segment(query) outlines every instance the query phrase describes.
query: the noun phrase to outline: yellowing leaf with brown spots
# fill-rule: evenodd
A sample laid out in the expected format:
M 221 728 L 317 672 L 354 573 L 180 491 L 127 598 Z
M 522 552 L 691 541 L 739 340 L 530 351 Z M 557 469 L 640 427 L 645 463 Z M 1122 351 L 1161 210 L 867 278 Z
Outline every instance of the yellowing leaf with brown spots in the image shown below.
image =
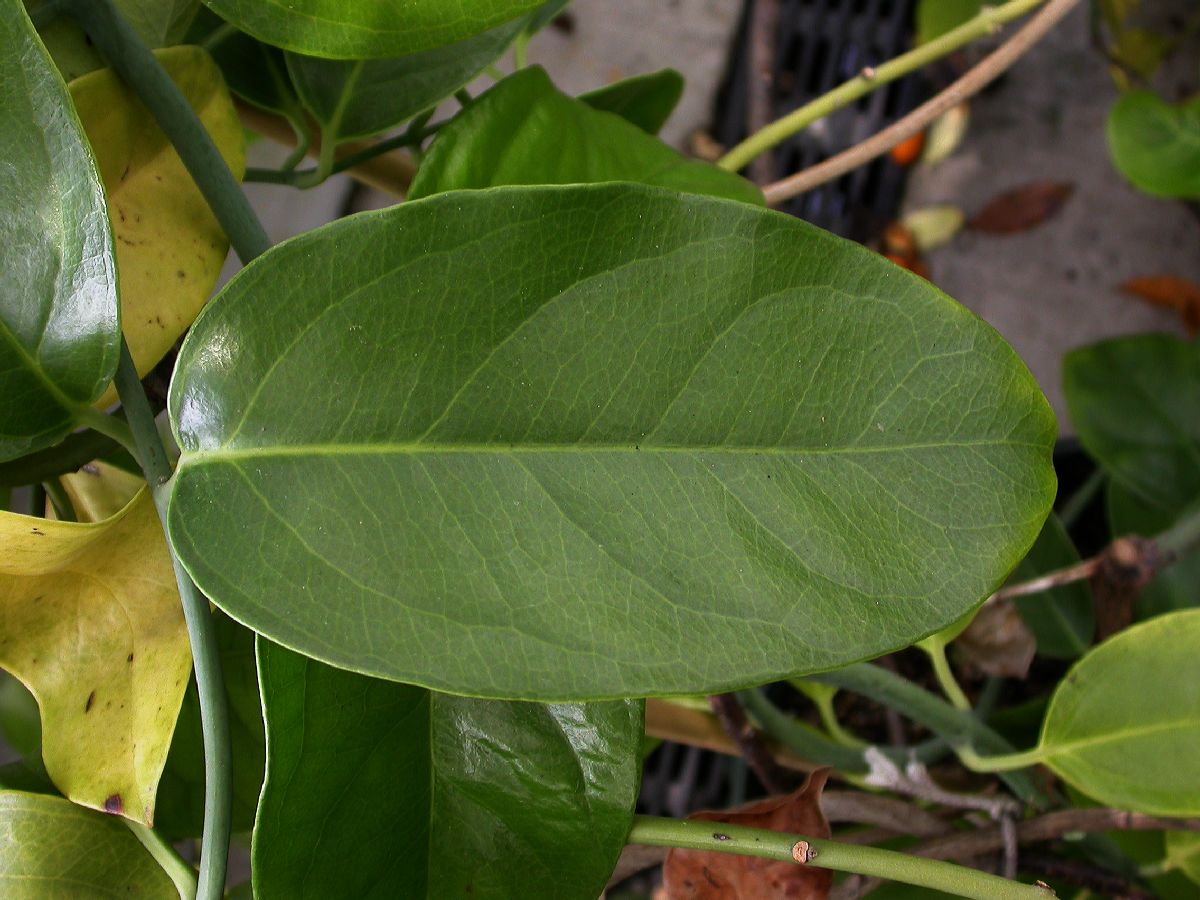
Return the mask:
M 147 110 L 110 70 L 101 70 L 74 80 L 68 87 L 95 154 L 107 194 L 116 250 L 123 329 L 140 376 L 146 374 L 169 350 L 194 319 L 210 295 L 228 252 L 227 238 L 173 147 Z M 239 119 L 220 71 L 204 49 L 183 45 L 154 53 L 193 107 L 237 178 L 244 173 L 244 138 Z M 111 386 L 98 405 L 110 405 L 116 398 Z
M 152 824 L 154 800 L 192 663 L 186 631 L 165 540 L 148 490 L 142 489 L 127 506 L 102 522 L 85 524 L 60 522 L 0 512 L 0 666 L 19 678 L 37 698 L 41 712 L 43 758 L 48 774 L 62 793 L 76 803 Z
M 61 481 L 71 501 L 80 522 L 99 522 L 116 514 L 129 503 L 145 484 L 145 480 L 108 463 L 95 461 L 75 472 L 61 476 Z

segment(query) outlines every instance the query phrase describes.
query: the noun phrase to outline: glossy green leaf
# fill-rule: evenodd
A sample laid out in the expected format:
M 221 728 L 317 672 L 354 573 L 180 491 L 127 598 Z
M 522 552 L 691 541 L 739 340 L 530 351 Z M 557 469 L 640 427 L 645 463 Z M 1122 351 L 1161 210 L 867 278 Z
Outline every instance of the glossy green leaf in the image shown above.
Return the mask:
M 240 98 L 259 108 L 292 119 L 303 115 L 303 108 L 292 84 L 287 69 L 284 52 L 239 31 L 228 32 L 228 24 L 206 8 L 201 13 L 189 36 L 190 42 L 205 45 L 217 64 L 230 90 Z
M 595 109 L 611 112 L 632 123 L 650 134 L 657 134 L 679 102 L 684 88 L 684 77 L 674 69 L 664 69 L 659 71 L 624 79 L 580 96 L 579 99 Z
M 525 19 L 516 19 L 451 45 L 397 58 L 347 61 L 332 60 L 287 53 L 287 67 L 299 96 L 321 126 L 324 140 L 340 141 L 381 132 L 433 106 L 467 83 L 486 67 L 500 57 L 525 24 Z
M 544 0 L 377 0 L 348 3 L 343 0 L 205 0 L 209 7 L 237 27 L 270 44 L 307 55 L 339 59 L 359 59 L 393 57 L 415 53 L 452 44 L 522 16 L 539 7 Z
M 1103 804 L 1157 815 L 1200 816 L 1200 692 L 1200 609 L 1159 616 L 1123 631 L 1083 656 L 1055 691 L 1043 727 L 1038 758 L 1065 780 Z
M 1171 565 L 1162 568 L 1151 581 L 1139 592 L 1135 602 L 1135 615 L 1140 619 L 1176 610 L 1200 606 L 1200 551 L 1193 549 Z M 1111 533 L 1115 535 L 1135 534 L 1151 538 L 1165 531 L 1186 515 L 1195 514 L 1200 500 L 1178 512 L 1157 507 L 1118 484 L 1109 482 L 1107 493 L 1107 507 Z
M 215 610 L 214 622 L 228 707 L 232 749 L 232 779 L 233 787 L 232 828 L 235 833 L 247 833 L 252 829 L 263 778 L 265 762 L 265 740 L 254 646 L 254 634 Z M 200 837 L 204 812 L 204 758 L 198 694 L 193 678 L 185 694 L 157 795 L 155 828 L 172 840 Z
M 0 133 L 0 246 L 4 247 L 5 263 L 0 269 L 0 443 L 0 459 L 13 458 L 56 443 L 74 427 L 76 414 L 99 398 L 115 370 L 119 351 L 119 326 L 113 246 L 100 176 L 64 85 L 32 27 L 19 0 L 0 0 Z
M 920 0 L 916 10 L 917 43 L 925 43 L 965 23 L 978 14 L 984 4 L 984 0 Z
M 594 898 L 600 895 L 629 831 L 638 788 L 643 715 L 641 701 L 551 705 L 464 699 L 336 669 L 260 640 L 258 653 L 269 744 L 268 769 L 253 842 L 253 870 L 256 898 L 396 897 L 417 898 Z
M 456 189 L 475 189 L 503 185 L 630 181 L 762 204 L 760 189 L 739 176 L 702 161 L 688 159 L 618 115 L 593 108 L 587 102 L 561 94 L 540 67 L 528 67 L 501 81 L 439 131 L 410 188 L 410 200 Z
M 178 900 L 179 894 L 172 881 L 124 822 L 52 796 L 0 789 L 0 895 L 7 900 L 48 900 L 52 898 L 125 898 L 129 900 Z
M 1035 595 L 1017 598 L 1014 602 L 1023 619 L 1035 636 L 1039 655 L 1061 659 L 1078 658 L 1091 646 L 1095 628 L 1094 613 L 1091 594 L 1086 582 L 1078 581 Z M 1014 584 L 1024 582 L 1080 562 L 1080 556 L 1057 516 L 1051 515 L 1046 521 L 1041 533 L 1025 558 L 1010 576 L 1009 583 Z
M 1137 188 L 1153 195 L 1176 198 L 1200 198 L 1200 96 L 1180 105 L 1172 105 L 1149 91 L 1132 91 L 1123 95 L 1111 109 L 1107 124 L 1107 136 L 1110 153 L 1119 171 Z
M 235 618 L 285 645 L 342 667 L 455 692 L 512 699 L 561 700 L 708 692 L 841 665 L 906 645 L 964 615 L 996 586 L 1032 545 L 1053 498 L 1053 415 L 1026 369 L 994 330 L 929 285 L 860 247 L 762 208 L 630 184 L 461 191 L 342 221 L 279 246 L 245 269 L 201 315 L 181 350 L 169 408 L 183 452 L 169 505 L 173 544 L 208 596 Z
M 200 7 L 200 0 L 112 0 L 117 9 L 150 48 L 167 47 L 182 42 Z
M 1200 349 L 1197 345 L 1168 335 L 1147 334 L 1104 341 L 1069 353 L 1064 360 L 1063 386 L 1073 423 L 1086 450 L 1119 482 L 1153 504 L 1167 510 L 1177 510 L 1200 494 Z

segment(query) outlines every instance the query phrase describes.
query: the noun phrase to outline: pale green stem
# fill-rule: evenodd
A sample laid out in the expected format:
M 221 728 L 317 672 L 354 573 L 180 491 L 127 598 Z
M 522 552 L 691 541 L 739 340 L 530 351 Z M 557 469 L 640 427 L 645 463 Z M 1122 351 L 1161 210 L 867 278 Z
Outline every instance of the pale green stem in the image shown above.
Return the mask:
M 90 407 L 85 407 L 78 410 L 75 415 L 75 420 L 80 424 L 90 429 L 106 436 L 116 441 L 137 458 L 137 447 L 131 430 L 127 422 L 120 418 L 102 413 Z
M 628 843 L 744 855 L 886 879 L 979 900 L 1047 900 L 1055 895 L 1049 889 L 1023 884 L 958 865 L 887 850 L 722 823 L 635 816 Z
M 523 32 L 515 39 L 513 46 L 514 61 L 515 69 L 519 70 L 524 68 L 528 65 L 527 52 L 530 37 L 527 33 Z
M 806 696 L 815 706 L 822 723 L 832 739 L 845 746 L 860 749 L 866 748 L 868 743 L 845 729 L 838 720 L 834 704 L 834 700 L 838 692 L 836 688 L 828 685 L 794 679 L 788 682 L 797 690 Z
M 964 745 L 955 748 L 960 762 L 967 768 L 978 773 L 991 773 L 1011 771 L 1027 768 L 1039 764 L 1044 759 L 1045 753 L 1044 748 L 1038 747 L 1025 751 L 993 756 L 980 756 L 971 747 Z
M 1045 0 L 1012 0 L 998 7 L 984 6 L 978 14 L 966 23 L 880 66 L 865 69 L 857 76 L 763 128 L 734 147 L 719 160 L 717 165 L 731 171 L 738 171 L 751 161 L 817 121 L 883 86 L 949 54 L 978 39 L 993 33 L 1003 25 L 1024 15 L 1041 4 Z
M 965 712 L 970 712 L 972 705 L 958 683 L 951 669 L 946 654 L 946 642 L 932 637 L 917 644 L 930 660 L 936 680 L 946 697 L 955 708 Z
M 193 867 L 180 857 L 173 848 L 159 833 L 138 822 L 122 819 L 125 823 L 150 854 L 171 879 L 179 894 L 180 900 L 195 900 L 197 892 L 197 875 Z

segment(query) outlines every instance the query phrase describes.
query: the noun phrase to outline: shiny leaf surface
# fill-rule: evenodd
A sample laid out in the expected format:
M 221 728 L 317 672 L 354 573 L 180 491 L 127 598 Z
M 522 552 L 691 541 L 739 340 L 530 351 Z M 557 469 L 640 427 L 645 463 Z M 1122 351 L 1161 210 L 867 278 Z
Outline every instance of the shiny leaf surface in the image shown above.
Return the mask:
M 270 44 L 307 55 L 338 59 L 362 59 L 400 56 L 449 45 L 512 20 L 539 7 L 545 0 L 375 0 L 369 3 L 348 3 L 338 0 L 205 0 L 209 7 L 237 27 Z
M 1033 543 L 1055 490 L 1048 456 L 1056 427 L 1048 406 L 1024 366 L 993 330 L 933 288 L 858 246 L 758 207 L 627 184 L 457 192 L 346 220 L 281 245 L 244 270 L 203 313 L 182 348 L 169 406 L 183 452 L 169 508 L 172 543 L 209 597 L 256 632 L 333 664 L 438 689 L 508 699 L 575 700 L 715 690 L 826 668 L 902 646 L 964 615 L 996 586 Z
M 95 525 L 58 522 L 0 513 L 0 536 L 6 551 L 0 559 L 0 665 L 18 677 L 38 699 L 42 720 L 42 754 L 48 774 L 65 796 L 79 804 L 152 823 L 154 798 L 191 665 L 190 651 L 171 563 L 150 494 L 144 490 L 118 514 Z
M 119 347 L 119 319 L 116 290 L 116 270 L 103 190 L 93 157 L 62 81 L 32 27 L 19 0 L 0 0 L 0 143 L 0 246 L 4 246 L 5 264 L 0 269 L 0 453 L 0 459 L 13 458 L 56 443 L 73 428 L 76 412 L 97 400 L 116 369 Z
M 578 98 L 595 109 L 611 112 L 630 122 L 650 134 L 657 134 L 679 102 L 684 88 L 684 77 L 674 69 L 664 69 L 657 72 L 627 78 L 582 95 Z
M 1152 504 L 1166 510 L 1177 510 L 1200 494 L 1200 351 L 1195 344 L 1166 335 L 1148 334 L 1109 340 L 1070 352 L 1064 360 L 1063 387 L 1075 429 L 1085 448 L 1116 480 Z
M 119 270 L 122 326 L 140 376 L 150 371 L 185 331 L 209 297 L 227 255 L 228 240 L 179 157 L 147 109 L 111 70 L 105 69 L 71 82 L 70 93 L 96 155 L 107 194 Z M 240 122 L 218 69 L 206 52 L 196 47 L 179 47 L 156 52 L 157 58 L 187 98 L 237 177 L 244 171 L 244 140 Z M 102 403 L 116 402 L 115 391 L 109 389 Z
M 335 669 L 261 640 L 258 651 L 269 747 L 267 774 L 252 847 L 256 898 L 394 897 L 421 898 L 594 898 L 600 894 L 628 833 L 638 790 L 642 717 L 641 701 L 551 705 L 464 699 Z
M 178 900 L 179 894 L 171 880 L 127 826 L 116 819 L 80 807 L 58 797 L 0 789 L 0 894 L 8 900 L 47 900 L 51 898 L 127 898 L 131 900 Z
M 409 189 L 410 200 L 456 189 L 479 189 L 497 185 L 548 184 L 612 181 L 631 181 L 762 204 L 761 191 L 745 179 L 704 162 L 688 159 L 618 115 L 593 108 L 587 102 L 559 93 L 541 67 L 530 67 L 513 74 L 489 90 L 440 131 Z
M 1108 145 L 1115 165 L 1125 178 L 1142 191 L 1158 196 L 1177 198 L 1200 198 L 1200 97 L 1175 107 L 1149 91 L 1130 91 L 1122 96 L 1111 110 L 1107 124 Z
M 516 19 L 451 45 L 397 58 L 347 61 L 321 59 L 292 53 L 287 55 L 287 67 L 296 90 L 306 106 L 321 125 L 324 139 L 337 141 L 379 133 L 435 105 L 468 82 L 483 69 L 500 57 L 525 24 L 525 19 Z
M 1086 654 L 1055 690 L 1044 724 L 1040 747 L 1041 760 L 1072 785 L 1103 804 L 1157 815 L 1194 816 L 1200 814 L 1200 770 L 1195 763 L 1200 754 L 1200 641 L 1200 609 L 1160 616 L 1125 630 Z

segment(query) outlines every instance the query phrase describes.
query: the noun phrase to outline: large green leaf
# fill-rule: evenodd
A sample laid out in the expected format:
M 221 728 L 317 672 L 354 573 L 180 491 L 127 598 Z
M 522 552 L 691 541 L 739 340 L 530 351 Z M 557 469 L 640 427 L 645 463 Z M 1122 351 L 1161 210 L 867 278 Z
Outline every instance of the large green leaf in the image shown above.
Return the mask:
M 298 94 L 321 126 L 324 140 L 338 141 L 378 133 L 431 107 L 464 85 L 501 55 L 523 28 L 526 19 L 516 19 L 451 45 L 397 58 L 347 61 L 324 59 L 292 53 L 287 54 L 287 67 Z
M 283 644 L 344 667 L 444 690 L 511 699 L 584 699 L 717 690 L 835 666 L 902 646 L 961 617 L 996 586 L 1033 543 L 1053 497 L 1053 415 L 1025 367 L 992 329 L 928 284 L 868 252 L 787 216 L 747 205 L 627 184 L 456 192 L 343 221 L 281 245 L 244 270 L 201 315 L 181 350 L 169 407 L 183 451 L 169 506 L 172 543 L 208 595 L 234 617 Z
M 578 98 L 594 108 L 616 114 L 650 134 L 657 134 L 667 120 L 682 96 L 684 85 L 683 75 L 673 69 L 664 69 L 657 72 L 627 78 L 582 95 Z
M 335 669 L 260 639 L 258 653 L 269 746 L 267 777 L 258 813 L 253 846 L 254 895 L 259 898 L 498 898 L 596 898 L 601 892 L 629 831 L 638 788 L 642 721 L 641 701 L 551 705 L 464 699 Z
M 1157 815 L 1200 816 L 1200 809 L 1200 691 L 1200 609 L 1162 615 L 1123 631 L 1086 654 L 1059 685 L 1052 699 L 1043 728 L 1037 757 L 1064 779 L 1103 804 Z
M 1149 91 L 1131 91 L 1120 98 L 1110 112 L 1107 124 L 1107 135 L 1110 152 L 1118 169 L 1134 185 L 1145 192 L 1159 196 L 1178 198 L 1200 198 L 1200 96 L 1175 107 Z
M 7 900 L 48 900 L 52 898 L 126 898 L 130 900 L 178 900 L 179 893 L 171 880 L 125 823 L 52 796 L 0 789 L 0 894 Z
M 502 80 L 440 131 L 411 185 L 409 197 L 414 199 L 451 190 L 525 184 L 560 184 L 609 181 L 631 181 L 762 204 L 762 194 L 751 182 L 703 161 L 689 160 L 621 116 L 592 107 L 589 103 L 560 93 L 540 67 L 528 67 Z
M 1139 593 L 1135 601 L 1135 609 L 1138 619 L 1200 605 L 1200 550 L 1190 549 L 1179 560 L 1161 569 Z M 1107 507 L 1111 533 L 1115 535 L 1135 534 L 1152 537 L 1166 531 L 1182 518 L 1200 512 L 1200 498 L 1180 511 L 1155 506 L 1119 484 L 1110 482 L 1107 492 Z
M 1069 583 L 1032 596 L 1017 598 L 1014 602 L 1022 618 L 1036 637 L 1038 653 L 1052 658 L 1067 659 L 1077 658 L 1091 646 L 1095 627 L 1093 601 L 1086 582 Z M 1050 515 L 1037 540 L 1025 558 L 1010 576 L 1010 583 L 1020 583 L 1077 563 L 1081 560 L 1069 536 L 1056 516 Z
M 0 165 L 0 242 L 6 258 L 0 269 L 0 459 L 12 458 L 56 443 L 74 427 L 76 413 L 98 399 L 115 370 L 119 351 L 119 319 L 114 256 L 103 189 L 97 167 L 62 81 L 32 27 L 19 0 L 0 0 Z
M 1077 434 L 1089 453 L 1118 481 L 1153 504 L 1167 510 L 1177 510 L 1200 494 L 1200 349 L 1197 345 L 1168 335 L 1147 334 L 1104 341 L 1069 353 L 1064 361 L 1063 387 Z
M 449 45 L 519 17 L 539 7 L 546 0 L 376 0 L 348 3 L 343 0 L 205 0 L 208 6 L 237 27 L 270 44 L 307 55 L 339 59 L 362 59 L 400 56 Z

